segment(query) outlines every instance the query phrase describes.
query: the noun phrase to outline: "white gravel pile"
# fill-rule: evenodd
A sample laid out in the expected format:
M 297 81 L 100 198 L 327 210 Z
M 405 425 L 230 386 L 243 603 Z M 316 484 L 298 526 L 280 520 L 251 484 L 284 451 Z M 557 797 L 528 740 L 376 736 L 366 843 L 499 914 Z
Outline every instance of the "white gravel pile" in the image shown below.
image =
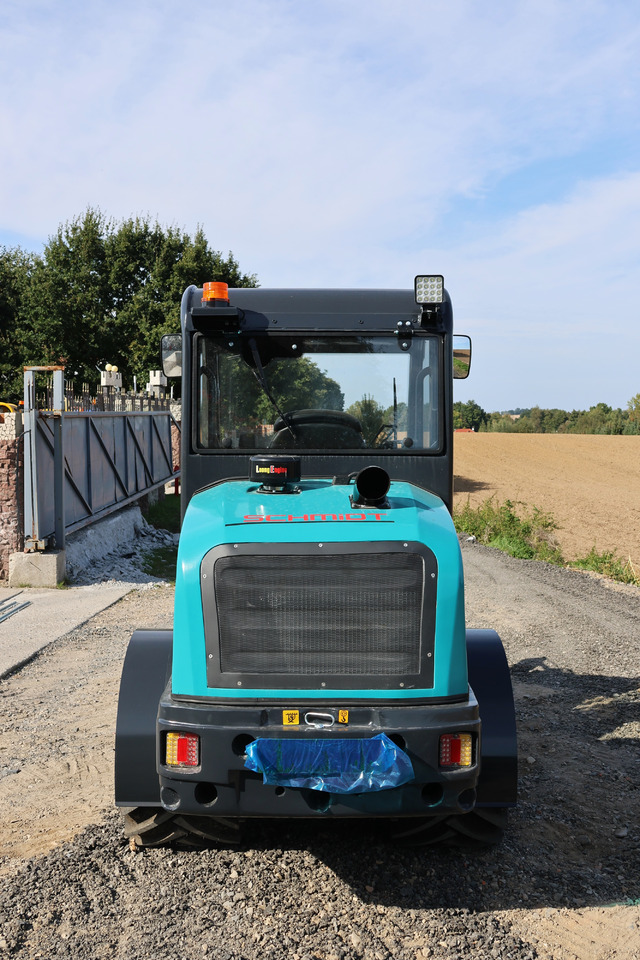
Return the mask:
M 73 585 L 103 584 L 111 586 L 125 584 L 142 589 L 164 581 L 144 571 L 143 566 L 145 556 L 157 548 L 175 545 L 179 535 L 156 529 L 148 524 L 138 506 L 132 506 L 90 526 L 69 537 L 66 544 L 66 560 L 67 580 Z

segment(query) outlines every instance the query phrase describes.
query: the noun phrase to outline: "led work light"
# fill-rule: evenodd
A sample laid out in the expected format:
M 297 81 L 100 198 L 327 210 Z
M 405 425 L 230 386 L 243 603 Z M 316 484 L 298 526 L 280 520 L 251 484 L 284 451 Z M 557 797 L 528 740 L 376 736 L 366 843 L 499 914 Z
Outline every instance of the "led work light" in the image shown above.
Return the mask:
M 415 289 L 415 299 L 418 304 L 438 304 L 443 302 L 444 286 L 444 279 L 442 275 L 434 275 L 432 276 L 419 276 L 415 277 L 414 285 Z

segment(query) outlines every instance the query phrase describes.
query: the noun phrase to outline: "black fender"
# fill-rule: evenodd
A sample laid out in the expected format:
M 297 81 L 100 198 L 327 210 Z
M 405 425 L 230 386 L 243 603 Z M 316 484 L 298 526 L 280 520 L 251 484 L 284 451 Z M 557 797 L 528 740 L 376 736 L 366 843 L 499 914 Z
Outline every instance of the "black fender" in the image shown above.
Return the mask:
M 156 764 L 156 732 L 159 701 L 171 674 L 173 630 L 136 630 L 130 640 L 122 669 L 116 726 L 115 751 L 115 801 L 117 806 L 160 806 L 160 787 Z
M 517 744 L 515 712 L 510 672 L 502 642 L 495 631 L 471 629 L 466 632 L 469 683 L 478 701 L 481 724 L 481 769 L 477 792 L 477 806 L 503 807 L 516 805 L 517 799 Z

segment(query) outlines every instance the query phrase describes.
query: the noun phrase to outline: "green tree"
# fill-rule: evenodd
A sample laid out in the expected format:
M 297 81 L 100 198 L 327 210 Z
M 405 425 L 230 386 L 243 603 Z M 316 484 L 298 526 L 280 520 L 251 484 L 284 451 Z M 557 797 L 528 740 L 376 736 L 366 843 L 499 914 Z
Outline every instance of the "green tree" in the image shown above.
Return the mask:
M 214 359 L 208 372 L 212 382 L 219 385 L 219 405 L 221 422 L 228 427 L 254 429 L 257 424 L 273 424 L 279 414 L 264 391 L 251 367 L 241 359 L 227 354 L 220 354 Z M 321 409 L 342 410 L 344 406 L 344 395 L 338 383 L 321 370 L 315 362 L 305 356 L 295 359 L 274 359 L 265 363 L 263 368 L 269 391 L 281 411 L 285 413 L 303 409 Z
M 618 409 L 614 409 L 607 421 L 607 432 L 612 435 L 621 435 L 624 431 L 626 419 L 622 410 Z
M 640 393 L 638 393 L 628 401 L 627 405 L 628 413 L 628 420 L 635 428 L 635 432 L 640 433 Z
M 96 366 L 104 356 L 103 350 L 110 344 L 109 335 L 112 325 L 104 236 L 106 225 L 102 214 L 89 209 L 84 216 L 59 227 L 56 235 L 49 239 L 42 256 L 35 264 L 25 305 L 26 362 L 32 364 L 60 364 L 66 367 L 66 377 L 95 381 L 98 375 Z
M 567 419 L 567 412 L 563 410 L 555 408 L 551 409 L 546 409 L 542 411 L 542 431 L 548 433 L 555 433 Z
M 356 417 L 360 422 L 366 446 L 371 448 L 385 441 L 388 433 L 383 427 L 391 425 L 393 421 L 387 418 L 388 412 L 370 395 L 365 394 L 361 399 L 350 406 L 346 412 Z
M 199 286 L 210 280 L 226 282 L 231 287 L 257 286 L 255 276 L 242 273 L 231 253 L 225 259 L 221 253 L 211 250 L 201 228 L 192 237 L 174 228 L 165 229 L 147 219 L 126 220 L 106 239 L 113 301 L 113 312 L 116 319 L 120 344 L 126 346 L 126 356 L 121 358 L 122 368 L 131 375 L 146 376 L 147 371 L 158 366 L 158 349 L 161 335 L 179 330 L 181 296 L 190 283 Z
M 281 408 L 286 407 L 284 412 L 310 408 L 319 409 L 342 410 L 344 406 L 344 395 L 338 383 L 321 370 L 317 363 L 306 357 L 302 357 L 294 361 L 288 360 L 272 360 L 265 369 L 269 387 Z M 261 392 L 257 410 L 266 419 L 272 407 L 267 397 Z
M 399 401 L 395 412 L 393 405 L 389 406 L 384 413 L 384 418 L 385 424 L 394 425 L 394 418 L 397 418 L 396 426 L 398 430 L 405 431 L 407 430 L 408 422 L 408 407 L 407 403 L 403 401 Z
M 453 404 L 454 418 L 454 428 L 462 428 L 473 429 L 478 431 L 481 425 L 487 421 L 488 417 L 484 410 L 473 400 L 465 402 L 459 401 Z
M 256 286 L 255 276 L 242 273 L 235 259 L 210 249 L 201 228 L 192 237 L 175 227 L 165 228 L 147 218 L 131 218 L 118 223 L 108 219 L 98 210 L 88 208 L 85 213 L 60 226 L 45 247 L 42 257 L 35 259 L 22 305 L 24 336 L 22 361 L 37 364 L 63 363 L 68 379 L 97 383 L 100 368 L 107 362 L 118 364 L 126 386 L 131 386 L 134 374 L 144 384 L 149 370 L 159 367 L 159 342 L 162 334 L 179 330 L 180 298 L 186 286 L 212 280 L 226 281 L 231 286 Z
M 0 248 L 0 400 L 18 403 L 23 394 L 23 381 L 22 368 L 24 364 L 24 344 L 25 334 L 23 316 L 23 308 L 36 258 L 18 248 Z

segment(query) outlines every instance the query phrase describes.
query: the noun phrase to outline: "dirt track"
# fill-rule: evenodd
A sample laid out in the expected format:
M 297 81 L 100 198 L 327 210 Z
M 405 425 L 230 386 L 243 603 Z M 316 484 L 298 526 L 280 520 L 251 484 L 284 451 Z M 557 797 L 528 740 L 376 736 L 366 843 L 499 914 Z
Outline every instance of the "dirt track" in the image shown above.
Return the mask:
M 594 544 L 599 551 L 614 551 L 624 560 L 630 557 L 636 569 L 640 570 L 640 436 L 611 437 L 607 436 L 534 434 L 458 433 L 454 440 L 455 489 L 454 502 L 459 507 L 469 498 L 473 506 L 494 495 L 499 503 L 507 499 L 525 503 L 551 513 L 561 527 L 556 534 L 567 561 L 587 554 Z
M 640 782 L 637 769 L 640 738 L 640 589 L 604 583 L 601 578 L 513 559 L 474 544 L 463 543 L 469 626 L 497 628 L 503 639 L 512 670 L 519 734 L 520 800 L 501 847 L 484 855 L 435 850 L 393 850 L 350 829 L 268 825 L 242 850 L 182 853 L 160 850 L 136 854 L 127 849 L 112 803 L 113 743 L 119 674 L 128 639 L 134 627 L 171 625 L 173 592 L 168 586 L 135 593 L 47 649 L 31 663 L 0 683 L 0 809 L 0 956 L 85 959 L 101 956 L 127 959 L 202 956 L 216 960 L 477 960 L 637 960 L 640 956 Z M 457 497 L 511 499 L 546 508 L 561 523 L 560 538 L 567 557 L 588 552 L 592 544 L 640 559 L 640 438 L 512 436 L 457 435 Z
M 0 956 L 85 959 L 103 956 L 129 960 L 202 956 L 223 960 L 495 960 L 638 960 L 640 937 L 640 785 L 637 762 L 640 739 L 640 589 L 607 585 L 599 578 L 508 557 L 475 544 L 463 543 L 469 626 L 497 628 L 503 638 L 513 673 L 519 733 L 520 801 L 501 847 L 481 855 L 442 850 L 398 850 L 362 835 L 359 827 L 268 824 L 254 832 L 246 850 L 177 853 L 165 849 L 135 854 L 125 844 L 112 804 L 113 735 L 120 667 L 130 633 L 137 626 L 170 625 L 173 591 L 166 586 L 133 594 L 45 650 L 37 659 L 0 683 L 0 707 L 4 719 L 0 739 Z

